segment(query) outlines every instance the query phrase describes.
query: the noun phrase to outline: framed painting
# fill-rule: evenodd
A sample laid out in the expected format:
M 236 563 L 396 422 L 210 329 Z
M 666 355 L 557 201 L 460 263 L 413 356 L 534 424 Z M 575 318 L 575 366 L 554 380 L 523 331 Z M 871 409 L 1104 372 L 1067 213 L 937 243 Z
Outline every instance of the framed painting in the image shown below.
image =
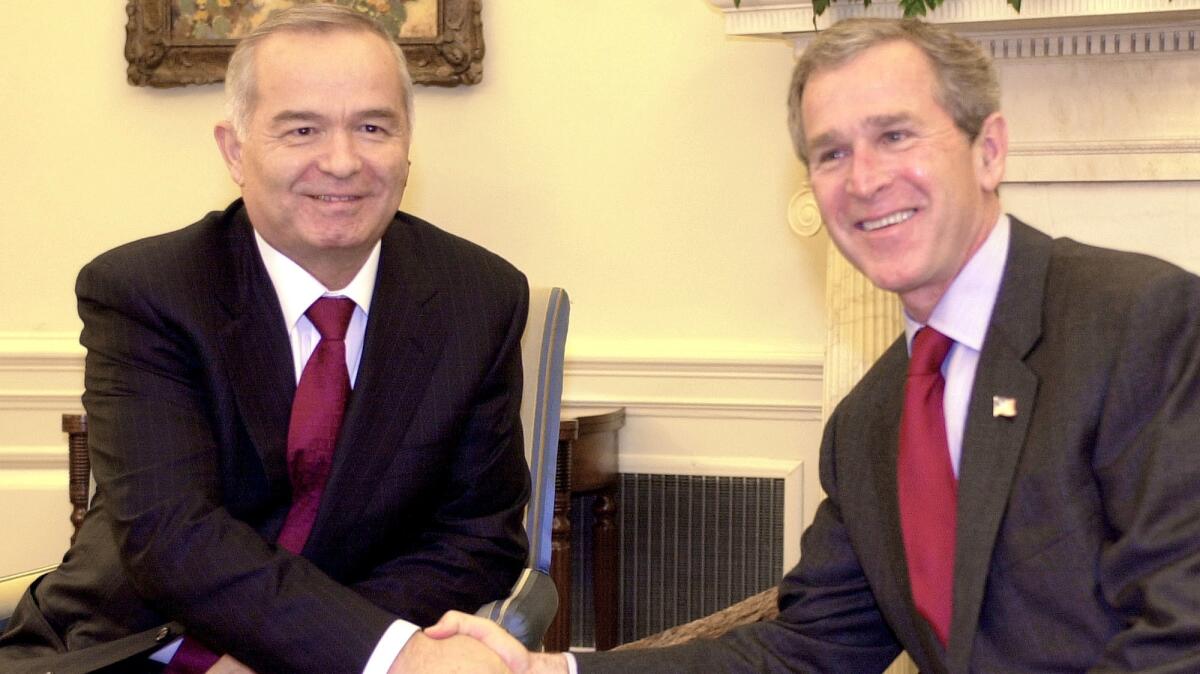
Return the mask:
M 222 82 L 227 61 L 239 37 L 251 31 L 273 11 L 313 0 L 127 0 L 127 36 L 125 48 L 128 82 L 138 86 L 169 87 Z M 480 0 L 316 0 L 347 6 L 377 19 L 403 48 L 414 82 L 450 86 L 478 83 L 482 77 L 483 43 Z

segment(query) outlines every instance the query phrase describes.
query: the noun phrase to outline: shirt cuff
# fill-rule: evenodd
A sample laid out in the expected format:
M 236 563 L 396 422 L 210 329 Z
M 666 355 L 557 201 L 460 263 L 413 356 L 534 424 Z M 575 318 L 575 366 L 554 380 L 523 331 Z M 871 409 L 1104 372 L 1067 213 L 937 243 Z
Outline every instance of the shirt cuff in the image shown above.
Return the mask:
M 573 654 L 567 652 L 562 653 L 562 654 L 566 661 L 569 674 L 578 674 L 578 669 L 576 660 Z
M 410 639 L 419 629 L 416 625 L 402 620 L 396 620 L 387 629 L 376 646 L 364 669 L 362 674 L 386 674 L 400 652 Z

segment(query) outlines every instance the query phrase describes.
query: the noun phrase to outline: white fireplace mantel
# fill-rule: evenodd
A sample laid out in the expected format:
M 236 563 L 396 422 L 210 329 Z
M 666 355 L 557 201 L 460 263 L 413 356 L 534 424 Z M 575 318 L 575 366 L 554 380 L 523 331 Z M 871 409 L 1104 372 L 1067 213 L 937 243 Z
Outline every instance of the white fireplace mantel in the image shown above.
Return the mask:
M 1200 0 L 1024 0 L 1019 14 L 1001 0 L 947 0 L 924 20 L 947 25 L 979 43 L 996 61 L 1004 93 L 1002 104 L 1009 122 L 1011 142 L 1006 180 L 1010 182 L 1166 181 L 1200 180 L 1200 34 Z M 838 0 L 815 20 L 811 3 L 788 0 L 742 0 L 737 9 L 733 0 L 707 0 L 724 13 L 726 34 L 783 38 L 793 42 L 798 56 L 817 32 L 844 18 L 864 16 L 890 18 L 902 16 L 897 2 L 876 0 L 866 9 L 860 0 Z
M 944 4 L 924 18 L 931 23 L 953 24 L 964 34 L 973 35 L 1019 34 L 1030 32 L 1042 34 L 1049 30 L 1066 30 L 1074 34 L 1093 30 L 1098 36 L 1120 33 L 1125 29 L 1160 32 L 1181 33 L 1181 39 L 1191 41 L 1190 51 L 1200 50 L 1200 0 L 1025 0 L 1019 13 L 1000 0 L 947 0 Z M 708 0 L 724 13 L 727 33 L 733 35 L 785 36 L 805 42 L 815 30 L 823 29 L 844 18 L 864 16 L 890 18 L 900 17 L 902 13 L 898 3 L 886 0 L 873 2 L 865 8 L 860 0 L 844 0 L 831 4 L 819 18 L 814 15 L 812 4 L 790 0 L 743 0 L 736 9 L 734 0 Z

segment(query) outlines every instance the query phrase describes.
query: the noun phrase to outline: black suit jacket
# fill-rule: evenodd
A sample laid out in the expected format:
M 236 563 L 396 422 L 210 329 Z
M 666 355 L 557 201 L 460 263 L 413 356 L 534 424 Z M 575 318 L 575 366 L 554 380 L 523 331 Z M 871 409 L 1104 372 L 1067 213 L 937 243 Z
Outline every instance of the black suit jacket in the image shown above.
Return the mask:
M 912 604 L 900 532 L 895 475 L 898 429 L 908 357 L 903 337 L 888 350 L 841 403 L 827 425 L 821 451 L 821 482 L 828 495 L 803 538 L 801 562 L 781 582 L 779 619 L 735 630 L 720 640 L 695 642 L 675 649 L 581 656 L 581 672 L 880 672 L 905 648 L 924 672 L 1200 672 L 1200 279 L 1156 259 L 1054 240 L 1014 220 L 1006 269 L 980 358 L 968 409 L 958 490 L 958 523 L 952 622 L 948 649 L 944 651 Z M 993 395 L 1017 399 L 1016 417 L 993 415 Z
M 132 243 L 102 255 L 82 270 L 76 287 L 87 355 L 84 396 L 96 489 L 91 511 L 60 569 L 41 579 L 21 603 L 0 648 L 2 659 L 73 650 L 55 666 L 89 668 L 112 658 L 103 652 L 150 648 L 184 630 L 260 671 L 360 671 L 383 632 L 397 616 L 425 626 L 451 608 L 468 611 L 504 595 L 524 564 L 526 544 L 521 518 L 529 487 L 519 417 L 521 370 L 519 342 L 528 309 L 525 277 L 499 257 L 410 216 L 399 213 L 385 234 L 356 385 L 348 402 L 330 477 L 312 533 L 300 557 L 273 545 L 290 503 L 285 441 L 296 374 L 281 312 L 240 201 L 180 231 Z

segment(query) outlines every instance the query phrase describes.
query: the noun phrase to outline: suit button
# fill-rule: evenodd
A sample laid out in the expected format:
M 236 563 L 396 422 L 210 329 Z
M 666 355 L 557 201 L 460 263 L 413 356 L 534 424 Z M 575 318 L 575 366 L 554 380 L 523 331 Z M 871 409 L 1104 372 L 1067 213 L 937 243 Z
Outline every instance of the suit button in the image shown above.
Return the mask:
M 162 641 L 170 636 L 170 631 L 168 627 L 164 626 L 157 633 L 155 637 L 155 641 Z

